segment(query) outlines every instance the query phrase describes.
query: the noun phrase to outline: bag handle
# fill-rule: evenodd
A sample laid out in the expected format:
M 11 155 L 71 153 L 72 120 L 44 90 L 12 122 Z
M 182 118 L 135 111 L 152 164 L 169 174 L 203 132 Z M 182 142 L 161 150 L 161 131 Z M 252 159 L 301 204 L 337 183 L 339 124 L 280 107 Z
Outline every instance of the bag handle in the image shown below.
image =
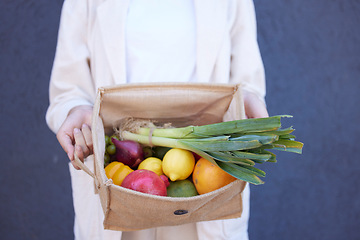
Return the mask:
M 74 155 L 74 160 L 77 166 L 87 173 L 89 175 L 95 179 L 95 176 L 93 172 L 82 162 L 76 154 L 75 152 Z

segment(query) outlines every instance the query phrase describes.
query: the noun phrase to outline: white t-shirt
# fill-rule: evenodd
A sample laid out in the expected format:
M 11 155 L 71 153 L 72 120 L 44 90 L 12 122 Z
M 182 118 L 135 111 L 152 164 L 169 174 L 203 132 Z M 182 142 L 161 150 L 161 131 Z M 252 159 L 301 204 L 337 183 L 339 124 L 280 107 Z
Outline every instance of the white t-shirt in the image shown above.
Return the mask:
M 182 0 L 178 1 L 160 0 L 132 0 L 129 8 L 126 25 L 126 45 L 127 83 L 140 82 L 186 82 L 195 81 L 196 45 L 196 27 L 193 0 Z

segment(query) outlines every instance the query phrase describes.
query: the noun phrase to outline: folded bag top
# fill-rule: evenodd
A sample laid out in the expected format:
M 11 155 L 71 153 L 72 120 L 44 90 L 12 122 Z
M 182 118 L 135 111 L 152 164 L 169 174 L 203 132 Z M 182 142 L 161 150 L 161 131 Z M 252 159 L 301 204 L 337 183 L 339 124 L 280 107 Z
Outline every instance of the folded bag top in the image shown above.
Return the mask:
M 105 215 L 104 228 L 113 230 L 128 231 L 164 226 L 172 226 L 195 222 L 240 217 L 242 212 L 242 192 L 247 182 L 237 180 L 224 187 L 209 193 L 192 197 L 183 198 L 163 197 L 141 193 L 115 185 L 106 177 L 104 169 L 105 135 L 111 133 L 117 121 L 127 118 L 153 120 L 160 124 L 169 123 L 176 127 L 181 127 L 191 125 L 201 125 L 240 119 L 244 118 L 244 107 L 241 92 L 241 85 L 196 83 L 153 83 L 149 84 L 136 84 L 118 85 L 99 89 L 93 112 L 92 130 L 94 146 L 94 173 L 86 171 L 95 178 L 96 190 L 100 197 L 103 210 Z

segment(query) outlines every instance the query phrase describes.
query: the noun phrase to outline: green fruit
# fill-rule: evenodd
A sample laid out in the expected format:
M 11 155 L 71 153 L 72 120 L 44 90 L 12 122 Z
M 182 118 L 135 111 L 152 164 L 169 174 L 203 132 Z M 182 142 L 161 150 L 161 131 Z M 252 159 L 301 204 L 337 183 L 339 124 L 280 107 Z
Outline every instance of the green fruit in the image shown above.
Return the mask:
M 106 152 L 110 155 L 114 155 L 116 152 L 116 148 L 114 144 L 111 144 L 106 147 Z
M 110 143 L 111 145 L 112 141 L 111 139 L 114 138 L 118 140 L 119 140 L 119 137 L 114 134 L 110 136 L 109 144 Z
M 162 160 L 164 156 L 171 148 L 167 147 L 156 146 L 154 147 L 153 148 L 153 152 L 154 152 L 153 156 Z
M 143 147 L 144 159 L 149 158 L 147 157 L 152 157 L 153 155 L 153 151 L 151 147 L 147 146 L 145 147 Z
M 106 163 L 110 163 L 111 159 L 108 153 L 105 153 L 104 156 L 104 162 Z
M 105 143 L 107 147 L 109 145 L 111 141 L 109 136 L 107 135 L 105 135 Z
M 182 180 L 171 182 L 167 189 L 167 196 L 172 197 L 190 197 L 198 195 L 198 194 L 194 185 L 190 180 L 186 179 L 184 180 Z

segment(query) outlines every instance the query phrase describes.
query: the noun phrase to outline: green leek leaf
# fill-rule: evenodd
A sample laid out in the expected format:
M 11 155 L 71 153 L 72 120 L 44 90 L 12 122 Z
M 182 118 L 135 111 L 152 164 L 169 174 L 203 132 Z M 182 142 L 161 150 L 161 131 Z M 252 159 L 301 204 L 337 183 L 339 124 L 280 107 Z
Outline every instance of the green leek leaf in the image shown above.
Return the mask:
M 296 153 L 301 154 L 302 152 L 303 143 L 297 141 L 287 140 L 286 140 L 281 139 L 269 145 L 264 146 L 265 149 L 271 149 L 283 151 Z
M 207 152 L 208 155 L 215 159 L 219 161 L 228 162 L 230 162 L 237 163 L 242 165 L 253 166 L 255 165 L 254 161 L 248 160 L 250 159 L 245 159 L 234 156 L 229 153 L 225 152 Z
M 271 154 L 267 153 L 262 154 L 260 153 L 254 153 L 243 151 L 232 151 L 232 154 L 240 158 L 246 159 L 250 159 L 256 161 L 265 162 L 269 160 L 272 156 Z
M 224 170 L 224 171 L 238 179 L 251 183 L 257 185 L 265 183 L 258 177 L 254 174 L 246 172 L 238 168 L 236 164 L 217 161 L 218 166 Z
M 179 142 L 188 144 L 189 145 L 195 148 L 197 148 L 203 151 L 211 152 L 212 151 L 233 151 L 238 150 L 249 149 L 259 147 L 263 145 L 259 141 L 255 140 L 249 141 L 228 141 L 208 142 L 200 142 L 187 141 L 184 139 L 180 140 L 179 141 Z
M 275 130 L 281 127 L 281 118 L 286 117 L 293 117 L 289 115 L 280 115 L 276 116 L 264 118 L 258 118 L 237 120 L 231 121 L 212 124 L 200 126 L 194 126 L 194 131 L 188 135 L 188 137 L 195 134 L 202 136 L 209 136 L 224 135 L 238 133 L 254 132 L 254 131 L 258 132 Z

